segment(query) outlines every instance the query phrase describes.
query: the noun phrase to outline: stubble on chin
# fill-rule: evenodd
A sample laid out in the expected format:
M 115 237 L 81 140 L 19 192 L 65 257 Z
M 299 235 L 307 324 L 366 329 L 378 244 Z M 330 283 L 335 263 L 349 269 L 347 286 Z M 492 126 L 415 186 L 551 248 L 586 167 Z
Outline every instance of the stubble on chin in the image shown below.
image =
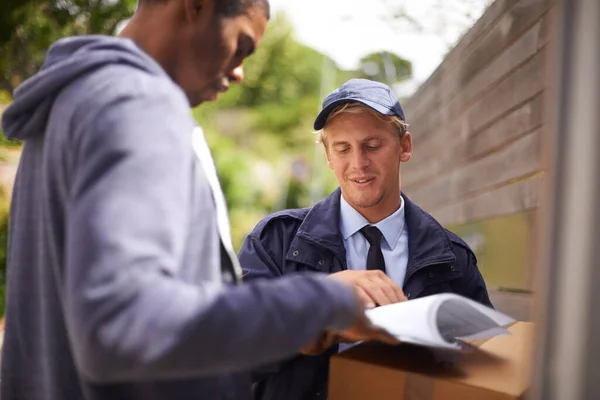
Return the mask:
M 383 198 L 383 194 L 374 195 L 372 194 L 355 194 L 351 196 L 349 203 L 356 208 L 369 208 L 375 206 L 381 202 Z

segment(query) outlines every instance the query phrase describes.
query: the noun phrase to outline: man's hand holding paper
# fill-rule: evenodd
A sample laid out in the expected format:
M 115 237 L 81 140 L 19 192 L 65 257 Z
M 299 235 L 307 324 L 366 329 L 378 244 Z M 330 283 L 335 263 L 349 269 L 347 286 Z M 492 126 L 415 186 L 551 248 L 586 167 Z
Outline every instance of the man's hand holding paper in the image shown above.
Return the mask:
M 364 307 L 359 310 L 359 317 L 351 327 L 341 332 L 325 332 L 316 340 L 301 350 L 302 355 L 319 355 L 334 344 L 345 343 L 352 343 L 362 341 L 378 341 L 390 344 L 397 344 L 398 340 L 384 330 L 373 325 L 364 315 L 364 309 L 401 302 L 407 300 L 401 288 L 384 273 L 377 270 L 346 270 L 330 275 L 330 277 L 352 285 L 355 289 L 358 297 L 362 300 Z
M 401 288 L 383 272 L 379 270 L 345 270 L 329 275 L 333 278 L 344 282 L 350 284 L 355 287 L 359 295 L 364 301 L 366 308 L 373 308 L 376 306 L 391 304 L 407 300 Z

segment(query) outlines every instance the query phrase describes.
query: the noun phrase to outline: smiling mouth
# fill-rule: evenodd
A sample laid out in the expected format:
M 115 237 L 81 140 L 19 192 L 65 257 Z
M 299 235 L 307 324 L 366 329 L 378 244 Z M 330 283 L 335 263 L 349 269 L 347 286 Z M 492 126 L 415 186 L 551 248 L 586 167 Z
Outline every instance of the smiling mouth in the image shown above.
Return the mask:
M 352 182 L 360 184 L 365 184 L 370 182 L 373 181 L 374 178 L 371 178 L 367 179 L 351 179 Z

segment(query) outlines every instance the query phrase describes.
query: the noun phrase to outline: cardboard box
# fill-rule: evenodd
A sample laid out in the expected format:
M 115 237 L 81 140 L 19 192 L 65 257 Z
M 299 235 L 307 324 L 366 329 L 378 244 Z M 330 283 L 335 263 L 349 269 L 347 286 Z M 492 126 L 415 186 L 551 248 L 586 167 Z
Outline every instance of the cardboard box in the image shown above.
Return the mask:
M 493 400 L 507 400 L 522 399 L 530 384 L 534 328 L 532 323 L 519 322 L 508 328 L 513 335 L 504 335 L 485 340 L 471 342 L 477 349 L 467 352 L 455 353 L 407 345 L 391 346 L 368 343 L 359 345 L 333 357 L 331 362 L 328 400 Z

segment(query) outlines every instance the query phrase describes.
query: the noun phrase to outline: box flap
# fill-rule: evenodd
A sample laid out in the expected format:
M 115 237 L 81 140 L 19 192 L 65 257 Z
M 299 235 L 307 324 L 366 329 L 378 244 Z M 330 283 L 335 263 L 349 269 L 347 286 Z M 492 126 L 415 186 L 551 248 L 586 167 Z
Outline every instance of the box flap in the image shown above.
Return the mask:
M 433 350 L 421 347 L 402 345 L 394 347 L 369 343 L 362 344 L 332 358 L 332 373 L 337 376 L 336 368 L 340 375 L 348 377 L 362 365 L 369 364 L 369 369 L 362 367 L 361 374 L 374 372 L 378 377 L 387 376 L 395 382 L 388 383 L 399 389 L 405 390 L 413 386 L 418 389 L 424 387 L 428 380 L 444 381 L 453 386 L 457 384 L 505 394 L 517 398 L 527 390 L 530 381 L 531 353 L 533 342 L 533 324 L 519 322 L 508 328 L 512 335 L 499 336 L 483 342 L 475 343 L 480 347 L 475 351 L 464 353 L 456 353 L 448 351 Z M 382 385 L 382 380 L 377 378 L 378 385 Z M 417 379 L 423 384 L 415 385 Z M 433 387 L 433 381 L 429 384 Z
M 460 377 L 449 377 L 451 380 L 469 385 L 509 394 L 516 397 L 521 395 L 527 390 L 530 381 L 534 332 L 534 323 L 519 322 L 508 328 L 512 335 L 506 335 L 495 337 L 481 344 L 478 351 L 465 355 L 458 364 L 462 373 Z

